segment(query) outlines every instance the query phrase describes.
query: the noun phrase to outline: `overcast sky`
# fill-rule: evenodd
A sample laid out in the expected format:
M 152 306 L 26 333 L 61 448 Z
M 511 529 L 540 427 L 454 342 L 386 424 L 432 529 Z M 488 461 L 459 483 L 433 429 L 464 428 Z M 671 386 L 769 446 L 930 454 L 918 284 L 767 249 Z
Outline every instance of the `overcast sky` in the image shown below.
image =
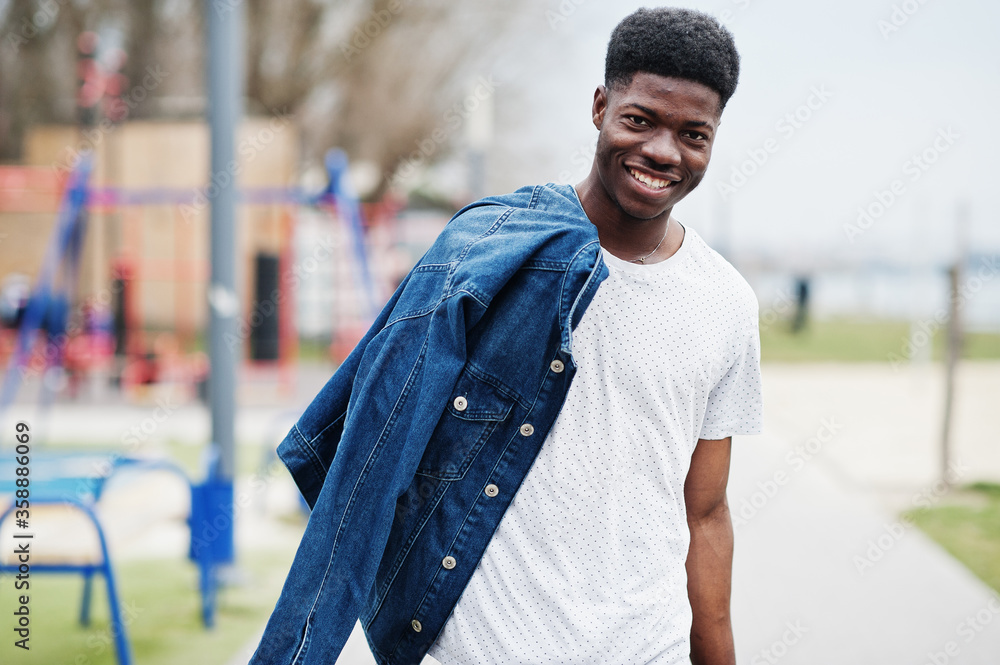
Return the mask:
M 709 173 L 699 190 L 677 207 L 676 216 L 719 244 L 729 242 L 736 251 L 772 254 L 788 263 L 880 259 L 902 264 L 944 260 L 955 248 L 957 210 L 964 204 L 969 211 L 969 243 L 974 251 L 1000 253 L 1000 226 L 993 184 L 1000 138 L 994 118 L 1000 89 L 999 3 L 977 0 L 795 2 L 791 0 L 708 0 L 680 4 L 722 17 L 733 32 L 743 60 L 740 85 L 724 114 Z M 589 122 L 593 90 L 602 79 L 606 42 L 616 22 L 644 3 L 616 0 L 539 0 L 526 18 L 507 62 L 498 63 L 497 144 L 490 188 L 506 190 L 523 184 L 564 179 L 577 183 L 584 176 L 596 130 Z M 858 207 L 867 208 L 872 217 L 859 223 Z M 916 164 L 914 155 L 934 163 Z M 728 214 L 730 233 L 722 231 Z

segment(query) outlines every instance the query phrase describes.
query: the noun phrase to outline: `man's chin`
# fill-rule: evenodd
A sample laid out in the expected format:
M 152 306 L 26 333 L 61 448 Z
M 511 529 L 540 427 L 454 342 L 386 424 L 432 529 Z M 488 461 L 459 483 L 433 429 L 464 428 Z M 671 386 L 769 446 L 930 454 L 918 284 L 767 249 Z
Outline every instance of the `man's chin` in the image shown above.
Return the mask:
M 646 197 L 637 192 L 630 182 L 620 190 L 616 202 L 620 210 L 629 216 L 638 220 L 648 220 L 655 219 L 669 213 L 676 204 L 690 192 L 685 188 L 683 190 L 669 192 L 662 196 L 657 196 L 653 193 Z
M 670 212 L 676 202 L 672 198 L 664 202 L 652 202 L 644 203 L 633 200 L 626 201 L 624 203 L 619 203 L 619 209 L 631 218 L 642 221 L 650 220 L 658 218 Z

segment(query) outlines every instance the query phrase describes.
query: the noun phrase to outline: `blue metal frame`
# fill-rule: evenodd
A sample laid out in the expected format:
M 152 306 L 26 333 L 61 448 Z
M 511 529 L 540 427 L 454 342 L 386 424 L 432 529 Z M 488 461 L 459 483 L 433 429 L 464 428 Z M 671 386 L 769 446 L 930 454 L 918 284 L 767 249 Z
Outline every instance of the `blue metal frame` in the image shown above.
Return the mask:
M 207 629 L 214 627 L 219 567 L 234 561 L 233 532 L 233 482 L 219 477 L 215 463 L 210 465 L 207 479 L 202 484 L 192 484 L 182 469 L 168 461 L 122 457 L 114 453 L 107 455 L 90 454 L 49 456 L 32 454 L 31 505 L 65 505 L 80 511 L 91 521 L 100 541 L 102 561 L 98 564 L 31 564 L 31 571 L 42 573 L 74 573 L 82 575 L 84 583 L 79 618 L 80 625 L 90 625 L 93 577 L 96 572 L 103 575 L 107 585 L 112 630 L 119 664 L 128 665 L 132 662 L 105 535 L 94 509 L 111 477 L 122 469 L 170 471 L 180 476 L 191 489 L 191 512 L 188 520 L 191 536 L 189 558 L 198 568 L 200 576 L 199 588 L 202 604 L 202 620 Z M 13 492 L 16 488 L 13 483 L 1 480 L 14 475 L 1 472 L 11 465 L 4 459 L 0 464 L 0 495 Z M 13 502 L 0 515 L 0 525 L 16 508 Z M 17 572 L 17 566 L 0 565 L 0 572 Z M 97 473 L 85 474 L 86 469 L 100 469 Z
M 104 576 L 107 589 L 110 617 L 110 626 L 119 665 L 132 665 L 132 658 L 127 637 L 126 626 L 122 618 L 115 580 L 105 537 L 96 515 L 87 503 L 74 499 L 32 499 L 32 506 L 47 505 L 65 505 L 80 511 L 89 519 L 99 538 L 102 561 L 98 564 L 30 564 L 32 572 L 67 573 L 81 574 L 84 578 L 84 587 L 80 615 L 80 623 L 85 626 L 89 625 L 92 575 L 96 572 Z M 0 527 L 8 516 L 15 511 L 16 505 L 12 503 L 0 516 Z M 0 564 L 0 572 L 18 572 L 18 566 Z
M 88 181 L 93 165 L 92 155 L 85 153 L 76 169 L 71 174 L 61 202 L 56 224 L 56 228 L 49 241 L 36 284 L 28 301 L 18 333 L 16 347 L 10 357 L 3 382 L 0 386 L 0 414 L 12 403 L 21 384 L 22 370 L 28 362 L 39 331 L 50 309 L 50 303 L 61 298 L 63 302 L 69 302 L 69 284 L 74 275 L 83 241 L 83 234 L 86 221 L 86 205 L 88 197 Z M 55 356 L 61 359 L 66 319 L 63 315 L 60 320 L 63 330 L 48 331 L 57 341 L 59 351 Z M 61 265 L 66 268 L 62 288 L 56 291 L 56 283 Z M 45 388 L 43 382 L 43 406 L 50 396 L 44 394 Z

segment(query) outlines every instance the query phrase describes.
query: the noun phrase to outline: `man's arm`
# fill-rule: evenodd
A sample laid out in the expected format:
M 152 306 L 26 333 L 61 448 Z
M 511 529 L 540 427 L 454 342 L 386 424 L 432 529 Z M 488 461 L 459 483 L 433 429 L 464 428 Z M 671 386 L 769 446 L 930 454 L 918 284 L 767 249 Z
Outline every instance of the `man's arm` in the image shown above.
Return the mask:
M 685 485 L 685 499 L 691 539 L 686 566 L 688 578 L 688 592 L 693 614 L 691 638 L 691 660 L 694 665 L 735 665 L 735 655 L 730 616 L 730 604 L 733 546 L 733 530 L 726 495 L 729 472 L 731 448 L 731 437 L 720 440 L 699 439 L 694 452 Z

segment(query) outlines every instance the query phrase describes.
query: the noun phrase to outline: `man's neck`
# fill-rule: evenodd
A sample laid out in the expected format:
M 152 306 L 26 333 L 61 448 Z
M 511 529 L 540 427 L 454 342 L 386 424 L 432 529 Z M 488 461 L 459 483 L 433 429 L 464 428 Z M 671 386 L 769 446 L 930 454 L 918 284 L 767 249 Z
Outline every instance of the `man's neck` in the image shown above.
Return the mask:
M 615 256 L 625 261 L 649 264 L 667 260 L 681 247 L 685 231 L 676 220 L 671 217 L 672 208 L 654 218 L 642 220 L 630 216 L 608 197 L 600 183 L 594 183 L 591 176 L 575 187 L 583 209 L 588 218 L 597 228 L 601 246 Z

